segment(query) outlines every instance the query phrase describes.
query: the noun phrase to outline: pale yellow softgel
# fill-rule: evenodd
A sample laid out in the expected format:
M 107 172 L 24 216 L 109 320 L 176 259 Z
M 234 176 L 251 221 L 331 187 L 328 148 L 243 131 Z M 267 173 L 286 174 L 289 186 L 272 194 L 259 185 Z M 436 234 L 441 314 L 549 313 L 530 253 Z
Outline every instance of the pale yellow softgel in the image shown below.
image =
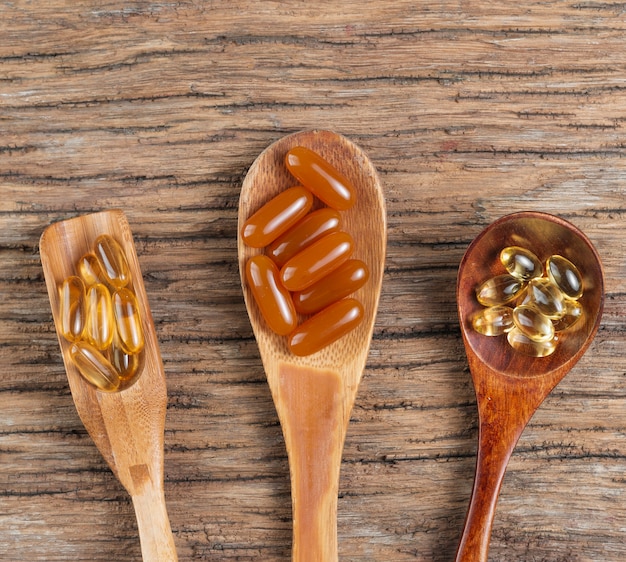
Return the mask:
M 535 357 L 545 357 L 552 354 L 556 350 L 557 342 L 556 337 L 548 341 L 540 342 L 534 341 L 521 332 L 518 328 L 515 328 L 507 333 L 507 339 L 512 348 L 522 353 Z
M 555 334 L 555 330 L 551 320 L 532 305 L 524 305 L 516 307 L 513 311 L 513 320 L 516 327 L 527 337 L 535 342 L 546 342 L 552 340 Z
M 558 287 L 565 297 L 575 300 L 581 297 L 583 292 L 583 284 L 582 277 L 576 266 L 572 262 L 560 255 L 553 255 L 546 261 L 546 272 L 550 280 Z
M 495 306 L 507 304 L 519 296 L 524 286 L 521 280 L 509 274 L 503 274 L 494 277 L 487 280 L 478 287 L 476 291 L 477 300 L 484 306 Z
M 552 255 L 546 260 L 545 268 L 535 254 L 519 246 L 507 246 L 499 254 L 500 261 L 508 273 L 495 276 L 482 283 L 476 290 L 477 300 L 485 307 L 472 315 L 471 322 L 474 330 L 484 335 L 493 336 L 507 334 L 507 341 L 516 350 L 533 357 L 544 357 L 554 353 L 560 334 L 577 325 L 585 312 L 578 300 L 583 294 L 582 276 L 574 264 L 561 255 Z
M 506 306 L 494 306 L 481 309 L 472 316 L 472 326 L 475 331 L 484 335 L 491 336 L 496 336 L 501 335 L 509 331 L 514 327 L 513 316 L 513 308 Z
M 542 264 L 535 254 L 519 246 L 508 246 L 501 251 L 500 256 L 500 261 L 508 272 L 515 277 L 526 280 L 535 277 L 540 277 L 543 272 Z

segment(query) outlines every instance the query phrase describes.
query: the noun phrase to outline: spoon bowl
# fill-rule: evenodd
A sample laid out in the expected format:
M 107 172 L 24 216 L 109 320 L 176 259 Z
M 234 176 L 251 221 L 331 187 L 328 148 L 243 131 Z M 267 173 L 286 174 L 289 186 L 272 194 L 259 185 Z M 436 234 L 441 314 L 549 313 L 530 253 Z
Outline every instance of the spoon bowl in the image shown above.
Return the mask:
M 604 301 L 604 286 L 602 265 L 596 250 L 584 234 L 569 222 L 549 214 L 537 212 L 521 212 L 505 216 L 491 224 L 470 244 L 460 264 L 457 282 L 457 301 L 461 331 L 476 395 L 479 418 L 479 440 L 474 485 L 463 532 L 456 555 L 456 562 L 483 562 L 487 560 L 491 530 L 498 496 L 508 461 L 523 430 L 534 413 L 549 393 L 572 368 L 588 348 L 599 327 Z M 476 287 L 487 279 L 504 272 L 499 261 L 499 253 L 505 246 L 520 246 L 531 251 L 544 263 L 551 255 L 560 254 L 574 263 L 582 275 L 584 291 L 579 301 L 584 315 L 572 328 L 561 335 L 555 350 L 550 356 L 536 358 L 525 355 L 509 347 L 505 336 L 489 337 L 474 331 L 471 325 L 471 316 L 482 307 L 476 299 Z
M 164 371 L 153 322 L 129 225 L 122 211 L 111 210 L 58 222 L 48 227 L 40 238 L 40 254 L 57 334 L 73 399 L 79 416 L 92 439 L 113 472 L 131 496 L 137 517 L 143 560 L 148 561 L 177 561 L 177 556 L 166 508 L 163 487 L 164 428 L 167 396 Z M 107 234 L 116 239 L 123 249 L 129 264 L 133 288 L 138 300 L 145 340 L 144 359 L 132 384 L 116 392 L 101 392 L 84 379 L 70 358 L 70 344 L 60 333 L 59 288 L 66 277 L 76 274 L 75 265 L 79 258 L 90 250 L 95 239 L 102 234 Z
M 245 302 L 268 382 L 284 435 L 290 466 L 293 518 L 293 538 L 292 559 L 297 562 L 322 560 L 329 562 L 337 560 L 337 496 L 342 451 L 351 412 L 368 355 L 383 276 L 386 242 L 386 214 L 381 185 L 374 167 L 363 151 L 344 137 L 329 131 L 305 131 L 282 138 L 263 151 L 252 165 L 243 183 L 239 205 L 239 231 L 248 217 L 280 192 L 299 183 L 290 174 L 284 163 L 286 153 L 295 146 L 304 146 L 319 154 L 352 182 L 357 195 L 356 205 L 342 213 L 343 227 L 355 241 L 354 257 L 365 262 L 370 270 L 370 280 L 353 295 L 364 307 L 364 319 L 354 330 L 331 345 L 309 356 L 297 357 L 289 351 L 286 338 L 273 333 L 262 318 L 244 274 L 247 260 L 263 251 L 245 245 L 240 234 L 238 240 L 239 264 Z

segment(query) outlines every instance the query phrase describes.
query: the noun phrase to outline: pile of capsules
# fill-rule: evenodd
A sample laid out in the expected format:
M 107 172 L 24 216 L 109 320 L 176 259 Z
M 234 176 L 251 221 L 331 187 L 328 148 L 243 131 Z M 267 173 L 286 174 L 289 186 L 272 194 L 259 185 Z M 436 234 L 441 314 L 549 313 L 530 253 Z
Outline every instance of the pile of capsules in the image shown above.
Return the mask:
M 250 247 L 265 249 L 265 253 L 255 255 L 248 260 L 245 267 L 246 279 L 265 322 L 277 334 L 288 337 L 288 346 L 293 355 L 304 356 L 317 352 L 353 330 L 362 321 L 364 313 L 363 306 L 358 300 L 348 297 L 366 283 L 369 277 L 368 267 L 362 260 L 351 259 L 354 249 L 354 242 L 350 234 L 342 230 L 341 212 L 351 208 L 356 200 L 354 187 L 340 172 L 316 153 L 304 147 L 297 146 L 287 152 L 285 159 L 286 167 L 301 184 L 283 191 L 254 213 L 242 226 L 241 235 L 243 242 Z M 315 195 L 325 206 L 311 212 Z M 309 317 L 298 325 L 298 315 Z
M 583 315 L 583 308 L 578 300 L 583 294 L 583 284 L 581 274 L 572 262 L 560 255 L 552 255 L 546 260 L 545 267 L 533 253 L 519 246 L 508 246 L 500 252 L 500 260 L 507 272 L 489 279 L 476 288 L 477 300 L 485 307 L 471 317 L 473 329 L 482 334 L 490 336 L 507 335 L 507 340 L 513 349 L 534 357 L 546 357 L 554 352 L 561 334 L 575 325 Z
M 76 264 L 77 275 L 71 275 L 64 280 L 60 288 L 60 326 L 63 337 L 71 343 L 69 353 L 72 361 L 84 378 L 98 389 L 109 392 L 118 390 L 132 382 L 138 373 L 143 359 L 144 337 L 138 302 L 132 287 L 131 274 L 124 251 L 116 240 L 106 233 L 96 238 L 92 251 L 81 257 Z

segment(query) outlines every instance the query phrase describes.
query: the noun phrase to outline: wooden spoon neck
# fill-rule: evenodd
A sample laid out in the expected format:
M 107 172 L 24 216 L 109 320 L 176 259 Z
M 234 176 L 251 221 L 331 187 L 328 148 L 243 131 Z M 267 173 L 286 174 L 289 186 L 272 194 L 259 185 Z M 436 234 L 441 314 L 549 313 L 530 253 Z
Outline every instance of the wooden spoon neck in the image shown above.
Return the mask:
M 141 491 L 131 495 L 136 515 L 141 544 L 142 555 L 144 562 L 174 562 L 178 560 L 166 506 L 162 483 L 152 481 L 142 486 Z

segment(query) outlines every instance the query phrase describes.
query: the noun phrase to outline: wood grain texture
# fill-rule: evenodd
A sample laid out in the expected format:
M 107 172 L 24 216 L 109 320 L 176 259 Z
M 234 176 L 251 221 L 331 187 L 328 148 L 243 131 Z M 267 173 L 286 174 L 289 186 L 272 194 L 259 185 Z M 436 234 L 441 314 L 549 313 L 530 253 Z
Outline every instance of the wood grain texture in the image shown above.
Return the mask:
M 626 291 L 626 187 L 626 40 L 623 4 L 600 2 L 352 2 L 91 2 L 51 2 L 3 2 L 0 9 L 0 560 L 140 560 L 141 554 L 132 503 L 94 446 L 76 414 L 55 335 L 37 245 L 42 232 L 51 222 L 107 208 L 123 208 L 131 224 L 167 375 L 168 401 L 165 440 L 165 496 L 180 560 L 290 560 L 291 512 L 286 451 L 240 290 L 236 240 L 237 206 L 243 176 L 258 154 L 279 137 L 303 129 L 334 129 L 366 150 L 382 178 L 388 214 L 387 262 L 374 338 L 347 435 L 338 491 L 339 559 L 349 561 L 452 561 L 471 491 L 476 449 L 477 410 L 454 305 L 456 270 L 468 243 L 490 222 L 511 211 L 542 210 L 570 220 L 592 240 L 603 260 L 607 294 L 602 324 L 590 349 L 533 416 L 511 459 L 496 512 L 490 561 L 622 561 L 626 555 L 626 435 Z

